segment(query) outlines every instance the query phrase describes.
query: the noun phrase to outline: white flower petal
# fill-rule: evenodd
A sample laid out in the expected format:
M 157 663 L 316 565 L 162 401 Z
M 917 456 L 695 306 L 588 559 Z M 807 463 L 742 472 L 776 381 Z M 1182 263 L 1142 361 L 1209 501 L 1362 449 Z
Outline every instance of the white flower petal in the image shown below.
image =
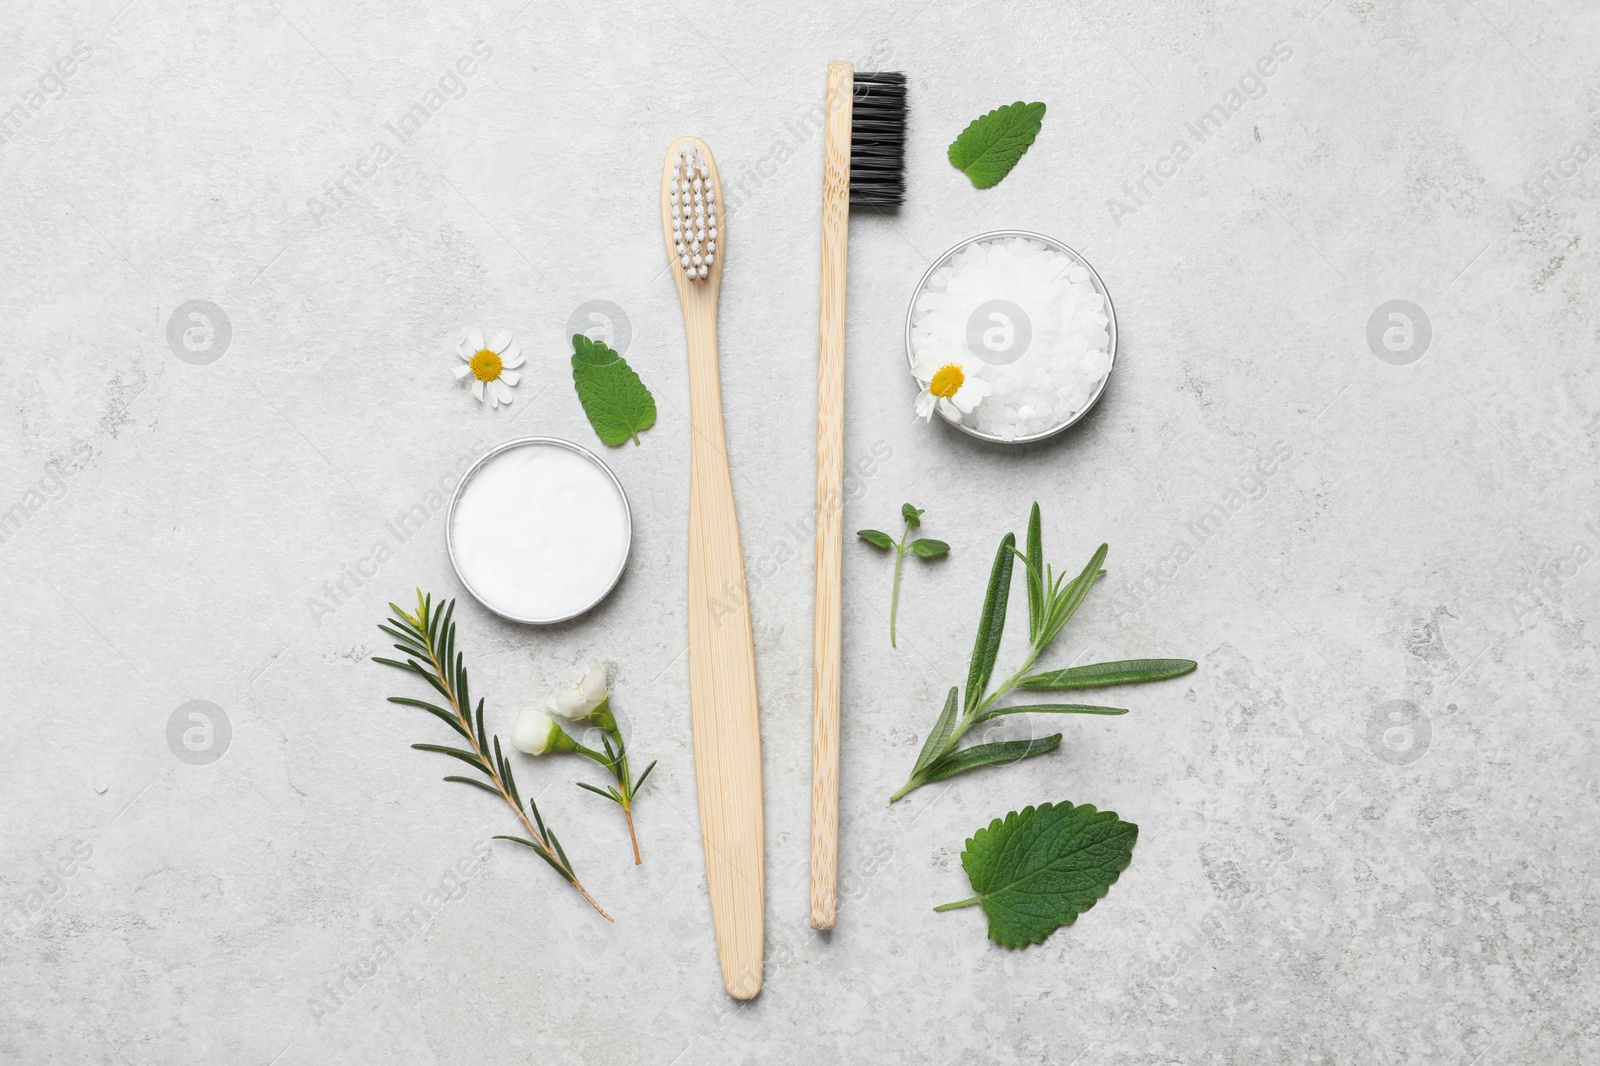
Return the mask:
M 515 386 L 520 381 L 520 373 L 510 370 L 503 370 L 499 379 L 508 385 Z
M 466 342 L 473 354 L 484 348 L 484 339 L 481 329 L 476 326 L 469 328 L 466 338 Z
M 925 389 L 917 397 L 914 404 L 915 413 L 926 420 L 930 420 L 936 406 L 936 399 L 930 391 Z
M 452 372 L 456 380 L 459 381 L 473 373 L 469 364 L 463 364 L 452 368 Z
M 483 381 L 475 379 L 472 386 L 472 391 L 475 398 L 481 402 L 484 400 L 485 384 Z
M 947 417 L 958 422 L 960 421 L 961 411 L 948 399 L 942 397 L 938 399 L 938 406 L 941 413 Z
M 607 671 L 605 665 L 598 658 L 589 660 L 584 674 L 580 678 L 578 683 L 585 697 L 596 707 L 607 698 Z
M 525 361 L 520 352 L 520 348 L 514 345 L 511 353 L 507 355 L 502 355 L 502 365 L 508 369 L 522 366 Z
M 494 335 L 488 344 L 489 350 L 493 351 L 497 354 L 503 354 L 506 348 L 510 347 L 513 340 L 513 336 L 510 331 L 502 330 Z
M 497 379 L 494 383 L 494 390 L 501 404 L 510 405 L 513 397 L 510 386 L 503 380 Z

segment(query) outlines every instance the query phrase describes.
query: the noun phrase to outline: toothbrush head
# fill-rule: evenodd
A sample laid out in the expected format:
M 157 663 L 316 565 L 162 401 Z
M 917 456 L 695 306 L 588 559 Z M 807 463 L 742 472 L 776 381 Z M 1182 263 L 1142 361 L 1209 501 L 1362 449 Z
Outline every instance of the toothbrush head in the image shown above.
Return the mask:
M 691 138 L 683 138 L 669 151 L 664 182 L 663 218 L 674 268 L 678 275 L 688 281 L 702 283 L 713 277 L 722 245 L 722 210 L 713 158 L 703 143 Z
M 906 193 L 905 152 L 907 121 L 907 76 L 901 72 L 854 72 L 852 87 L 849 199 L 850 206 L 897 207 L 904 203 Z

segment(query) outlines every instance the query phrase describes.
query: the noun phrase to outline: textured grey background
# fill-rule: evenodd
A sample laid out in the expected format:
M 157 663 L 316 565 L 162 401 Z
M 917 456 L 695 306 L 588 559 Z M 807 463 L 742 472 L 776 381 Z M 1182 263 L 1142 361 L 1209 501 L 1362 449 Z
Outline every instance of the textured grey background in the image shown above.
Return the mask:
M 1596 419 L 1597 180 L 1594 65 L 1600 10 L 1579 0 L 779 4 L 507 2 L 351 4 L 12 3 L 0 45 L 3 367 L 0 717 L 0 1061 L 26 1063 L 990 1063 L 1577 1062 L 1600 1059 L 1595 939 Z M 423 714 L 384 704 L 406 681 L 370 663 L 384 602 L 418 586 L 454 595 L 438 514 L 404 544 L 384 528 L 491 443 L 537 431 L 597 446 L 569 386 L 565 323 L 587 299 L 620 305 L 662 417 L 642 443 L 606 455 L 633 498 L 635 552 L 618 593 L 585 620 L 548 630 L 519 629 L 464 603 L 461 638 L 499 728 L 593 653 L 608 659 L 639 750 L 662 761 L 638 808 L 646 865 L 633 869 L 616 813 L 570 784 L 589 771 L 570 761 L 526 765 L 585 880 L 619 922 L 603 924 L 533 856 L 499 846 L 458 885 L 451 871 L 509 817 L 406 744 L 441 734 Z M 684 654 L 687 396 L 679 312 L 663 264 L 656 189 L 664 145 L 683 132 L 709 141 L 732 188 L 722 328 L 728 430 L 753 597 L 763 702 L 769 871 L 768 986 L 739 1008 L 721 993 L 695 816 Z M 910 202 L 897 218 L 857 217 L 851 242 L 848 528 L 888 524 L 906 499 L 956 551 L 944 565 L 909 565 L 898 652 L 886 643 L 889 566 L 860 544 L 847 547 L 842 919 L 830 939 L 806 928 L 815 292 L 821 145 L 810 124 L 830 57 L 910 74 Z M 1007 452 L 913 421 L 900 341 L 905 301 L 924 264 L 961 237 L 996 227 L 1037 228 L 1083 250 L 1117 299 L 1123 348 L 1095 415 L 1051 446 Z M 1130 716 L 1069 722 L 1060 752 L 885 804 L 967 655 L 990 552 L 1042 500 L 1050 557 L 1074 568 L 1107 539 L 1110 571 L 1050 661 L 1160 654 L 1201 660 L 1193 677 L 1129 692 Z M 1044 799 L 1096 803 L 1142 826 L 1132 868 L 1091 913 L 1038 948 L 1013 954 L 987 943 L 977 911 L 934 915 L 933 904 L 966 896 L 961 841 L 995 814 Z M 1004 184 L 980 194 L 945 163 L 945 146 L 972 116 L 1018 98 L 1049 103 L 1043 136 Z M 514 329 L 530 359 L 510 410 L 484 411 L 450 380 L 454 336 L 468 325 Z M 480 41 L 492 53 L 383 168 L 360 177 L 387 128 Z M 1433 332 L 1421 360 L 1392 366 L 1368 346 L 1368 317 L 1391 299 L 1420 306 Z M 210 300 L 232 323 L 228 350 L 199 367 L 168 348 L 168 319 L 188 300 Z M 176 758 L 167 722 L 190 699 L 220 707 L 232 737 L 209 765 Z M 1293 53 L 1203 142 L 1188 128 L 1281 42 Z M 415 906 L 438 912 L 374 968 L 379 932 Z M 58 87 L 50 72 L 80 41 L 90 53 Z M 354 196 L 337 209 L 324 184 L 343 177 Z

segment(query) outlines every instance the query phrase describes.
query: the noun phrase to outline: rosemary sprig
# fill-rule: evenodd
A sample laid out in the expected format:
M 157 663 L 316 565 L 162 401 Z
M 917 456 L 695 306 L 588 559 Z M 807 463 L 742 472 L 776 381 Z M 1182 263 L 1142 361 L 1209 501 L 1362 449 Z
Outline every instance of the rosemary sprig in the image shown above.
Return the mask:
M 405 662 L 375 656 L 373 661 L 421 676 L 442 698 L 448 707 L 409 697 L 388 697 L 389 702 L 424 709 L 454 730 L 469 746 L 464 748 L 424 743 L 412 744 L 415 749 L 449 755 L 478 771 L 487 780 L 448 774 L 443 780 L 470 785 L 501 797 L 517 814 L 527 836 L 498 835 L 494 836 L 533 849 L 603 917 L 614 921 L 580 883 L 558 838 L 546 825 L 534 801 L 530 798 L 525 809 L 509 762 L 502 752 L 499 738 L 490 734 L 484 726 L 484 700 L 480 697 L 474 709 L 470 699 L 468 678 L 462 654 L 456 649 L 456 632 L 453 620 L 454 600 L 444 601 L 439 609 L 418 589 L 417 613 L 413 615 L 390 603 L 394 616 L 378 628 L 399 642 L 393 646 L 407 657 Z
M 1032 713 L 1122 715 L 1127 709 L 1081 704 L 1037 704 L 996 707 L 997 702 L 1015 690 L 1064 690 L 1160 680 L 1181 676 L 1196 669 L 1196 662 L 1184 659 L 1147 659 L 1089 665 L 1035 674 L 1030 673 L 1038 657 L 1051 645 L 1085 599 L 1095 580 L 1102 576 L 1108 545 L 1102 544 L 1085 568 L 1070 581 L 1043 562 L 1040 505 L 1033 503 L 1024 553 L 1016 550 L 1014 533 L 1004 535 L 994 560 L 970 665 L 964 701 L 957 687 L 951 686 L 942 712 L 924 744 L 908 781 L 890 797 L 891 804 L 922 785 L 995 763 L 1012 762 L 1047 752 L 1058 746 L 1063 734 L 958 748 L 959 741 L 972 726 L 1007 714 Z M 1022 559 L 1026 570 L 1029 611 L 1029 645 L 1020 667 L 991 691 L 989 687 L 1005 626 L 1013 566 L 1015 559 Z

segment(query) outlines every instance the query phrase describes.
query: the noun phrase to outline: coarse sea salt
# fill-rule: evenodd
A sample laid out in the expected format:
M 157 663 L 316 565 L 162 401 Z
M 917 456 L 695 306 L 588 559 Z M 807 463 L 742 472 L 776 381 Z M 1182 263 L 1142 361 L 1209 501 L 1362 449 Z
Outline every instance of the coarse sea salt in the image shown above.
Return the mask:
M 1003 237 L 968 245 L 933 272 L 912 309 L 911 343 L 914 361 L 923 366 L 954 361 L 991 384 L 992 392 L 958 420 L 975 431 L 1005 440 L 1031 437 L 1054 429 L 1076 418 L 1096 397 L 1112 365 L 1106 301 L 1090 271 L 1074 256 L 1030 238 Z

